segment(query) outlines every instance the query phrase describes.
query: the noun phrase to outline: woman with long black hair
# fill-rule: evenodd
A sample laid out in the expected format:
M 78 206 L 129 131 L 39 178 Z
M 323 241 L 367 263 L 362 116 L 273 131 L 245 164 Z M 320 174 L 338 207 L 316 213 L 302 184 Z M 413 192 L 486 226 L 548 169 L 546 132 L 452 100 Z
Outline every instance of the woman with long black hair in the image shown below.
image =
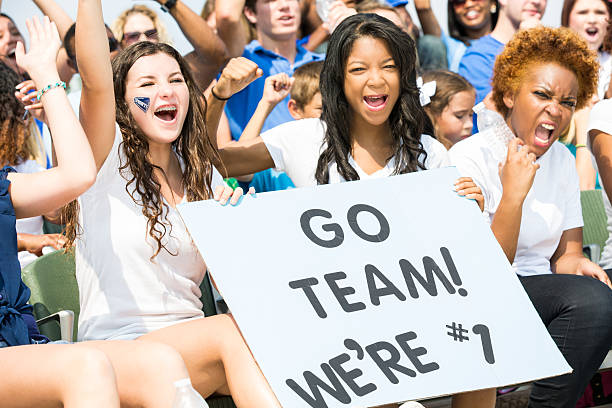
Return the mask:
M 424 132 L 433 134 L 432 126 L 420 103 L 419 90 L 416 85 L 416 49 L 411 37 L 386 19 L 375 14 L 357 14 L 346 19 L 335 29 L 330 42 L 320 81 L 323 108 L 321 119 L 305 119 L 280 125 L 260 135 L 243 134 L 239 142 L 220 150 L 221 158 L 229 175 L 243 175 L 273 167 L 286 172 L 298 187 L 384 177 L 441 167 L 448 165 L 447 151 L 442 144 Z M 454 402 L 454 407 L 492 407 L 495 402 L 494 389 L 459 395 Z M 459 194 L 475 200 L 483 208 L 483 200 L 479 189 L 470 178 L 460 178 L 455 187 Z M 211 99 L 210 109 L 219 111 L 223 101 Z

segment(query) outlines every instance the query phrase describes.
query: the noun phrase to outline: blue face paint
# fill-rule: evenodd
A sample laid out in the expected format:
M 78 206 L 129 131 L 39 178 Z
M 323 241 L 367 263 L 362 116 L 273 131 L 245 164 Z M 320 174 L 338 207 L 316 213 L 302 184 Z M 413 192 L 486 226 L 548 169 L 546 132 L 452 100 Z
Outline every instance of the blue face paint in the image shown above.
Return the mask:
M 149 107 L 150 103 L 150 98 L 146 97 L 135 97 L 134 100 L 135 105 L 141 109 L 142 111 L 146 113 Z

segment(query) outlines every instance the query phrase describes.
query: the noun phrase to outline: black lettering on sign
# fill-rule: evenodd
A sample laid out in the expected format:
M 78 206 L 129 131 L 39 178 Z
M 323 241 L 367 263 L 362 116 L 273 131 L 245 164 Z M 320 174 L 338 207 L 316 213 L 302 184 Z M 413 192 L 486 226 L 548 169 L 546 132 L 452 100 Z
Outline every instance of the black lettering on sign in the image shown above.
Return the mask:
M 424 277 L 419 272 L 408 260 L 400 259 L 399 264 L 407 286 L 409 293 L 412 298 L 419 298 L 419 294 L 415 284 L 414 279 L 423 287 L 430 296 L 437 296 L 438 292 L 434 276 L 437 277 L 449 294 L 453 294 L 456 292 L 455 288 L 440 268 L 431 257 L 425 256 L 423 259 L 423 263 L 425 275 Z M 441 252 L 443 250 L 449 251 L 445 248 L 441 248 Z M 450 253 L 448 253 L 448 257 L 450 258 Z M 456 269 L 453 270 L 456 274 Z M 452 266 L 454 269 L 454 264 Z M 468 293 L 464 290 L 466 294 Z
M 365 267 L 366 280 L 372 304 L 377 306 L 380 305 L 380 299 L 382 296 L 393 295 L 397 297 L 401 301 L 405 301 L 406 297 L 385 275 L 374 266 L 368 263 Z M 376 286 L 375 278 L 379 280 L 384 286 L 380 287 Z
M 351 228 L 356 235 L 369 242 L 383 242 L 389 237 L 390 231 L 389 223 L 382 213 L 377 209 L 371 206 L 364 204 L 356 204 L 349 209 L 347 215 L 347 219 Z M 364 211 L 373 214 L 377 219 L 381 228 L 378 233 L 374 235 L 366 234 L 360 227 L 357 221 L 357 216 L 359 213 Z
M 329 364 L 340 377 L 348 386 L 355 395 L 362 397 L 376 390 L 377 389 L 376 385 L 372 383 L 368 383 L 363 386 L 359 386 L 354 380 L 363 375 L 363 370 L 356 368 L 347 372 L 342 366 L 342 364 L 347 363 L 350 359 L 349 354 L 345 353 L 333 358 L 329 362 Z
M 311 219 L 315 217 L 322 217 L 330 219 L 332 218 L 332 214 L 327 211 L 320 209 L 312 209 L 304 212 L 300 218 L 300 224 L 303 231 L 308 238 L 314 243 L 325 248 L 335 248 L 342 244 L 344 237 L 344 233 L 340 225 L 336 223 L 326 224 L 322 226 L 322 229 L 327 232 L 333 232 L 335 236 L 331 239 L 325 240 L 316 235 L 312 230 L 310 223 Z
M 310 391 L 310 394 L 306 391 L 292 379 L 287 379 L 286 384 L 307 403 L 314 408 L 327 408 L 327 404 L 324 399 L 321 390 L 323 390 L 331 396 L 342 403 L 347 404 L 351 402 L 351 399 L 340 381 L 330 366 L 324 362 L 321 367 L 331 386 L 310 371 L 304 371 L 304 377 Z
M 414 340 L 417 336 L 415 332 L 410 331 L 396 336 L 395 339 L 411 362 L 419 373 L 424 374 L 433 371 L 437 370 L 440 368 L 438 364 L 434 362 L 423 364 L 419 359 L 420 356 L 427 354 L 427 349 L 423 347 L 412 348 L 408 345 L 408 341 Z
M 312 286 L 317 285 L 318 281 L 316 278 L 312 277 L 311 278 L 307 278 L 289 282 L 290 288 L 295 289 L 302 289 L 307 298 L 315 310 L 315 311 L 320 318 L 326 318 L 327 314 L 313 291 Z
M 398 384 L 399 380 L 393 371 L 394 370 L 410 377 L 416 377 L 416 372 L 406 367 L 399 364 L 401 356 L 398 350 L 390 342 L 380 341 L 364 347 L 366 351 L 379 368 L 391 383 Z M 387 354 L 387 358 L 384 358 L 382 354 Z
M 340 271 L 340 272 L 329 273 L 324 275 L 324 277 L 329 287 L 344 311 L 347 312 L 352 312 L 362 310 L 366 308 L 365 304 L 361 302 L 351 303 L 346 300 L 346 297 L 355 293 L 355 288 L 348 286 L 344 287 L 340 287 L 336 281 L 344 279 L 347 277 L 346 273 Z

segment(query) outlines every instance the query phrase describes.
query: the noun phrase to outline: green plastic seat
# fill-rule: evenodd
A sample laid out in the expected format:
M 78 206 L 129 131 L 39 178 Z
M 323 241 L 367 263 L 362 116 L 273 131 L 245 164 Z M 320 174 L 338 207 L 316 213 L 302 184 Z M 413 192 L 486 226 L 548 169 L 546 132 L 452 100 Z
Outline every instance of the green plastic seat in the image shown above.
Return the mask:
M 74 321 L 78 322 L 79 306 L 79 294 L 75 274 L 75 264 L 73 254 L 56 251 L 40 257 L 22 270 L 22 279 L 31 291 L 30 303 L 33 307 L 34 317 L 38 320 L 64 310 L 69 310 L 73 312 L 75 317 Z M 56 321 L 50 321 L 38 326 L 42 334 L 53 340 L 59 340 L 61 336 L 60 324 Z M 76 339 L 77 325 L 74 323 L 72 339 Z
M 584 224 L 583 231 L 583 245 L 585 251 L 592 261 L 598 263 L 603 249 L 608 238 L 607 219 L 603 202 L 602 190 L 589 190 L 581 192 L 581 198 L 582 212 Z
M 73 254 L 57 251 L 40 257 L 22 270 L 22 278 L 24 282 L 31 290 L 30 304 L 32 304 L 34 311 L 34 316 L 38 320 L 63 310 L 70 310 L 74 312 L 73 340 L 78 332 L 79 296 L 75 273 L 75 263 Z M 207 273 L 200 287 L 202 294 L 200 299 L 203 305 L 202 310 L 206 316 L 211 316 L 216 314 L 215 302 L 213 297 L 212 288 Z M 55 320 L 39 325 L 40 332 L 52 340 L 59 340 L 61 336 L 60 324 Z M 231 397 L 219 397 L 215 396 L 206 400 L 210 408 L 236 408 Z

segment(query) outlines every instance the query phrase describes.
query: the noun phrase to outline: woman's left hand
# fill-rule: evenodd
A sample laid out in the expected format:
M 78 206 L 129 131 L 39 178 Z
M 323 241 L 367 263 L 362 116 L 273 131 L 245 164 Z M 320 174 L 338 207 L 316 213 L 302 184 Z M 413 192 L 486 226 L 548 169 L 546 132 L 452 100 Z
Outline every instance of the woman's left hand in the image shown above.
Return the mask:
M 586 258 L 583 258 L 579 263 L 576 271 L 576 275 L 583 276 L 588 276 L 596 279 L 607 285 L 608 287 L 612 289 L 612 284 L 606 272 L 598 265 Z
M 481 211 L 484 211 L 484 197 L 480 188 L 474 182 L 471 177 L 461 177 L 455 182 L 454 187 L 455 191 L 461 196 L 463 196 L 469 199 L 474 199 L 477 203 Z
M 216 187 L 213 196 L 213 200 L 218 201 L 221 205 L 225 205 L 228 203 L 234 206 L 238 204 L 240 200 L 243 195 L 243 190 L 240 186 L 234 190 L 228 185 L 221 185 Z M 255 189 L 252 187 L 250 187 L 248 193 L 255 196 Z

